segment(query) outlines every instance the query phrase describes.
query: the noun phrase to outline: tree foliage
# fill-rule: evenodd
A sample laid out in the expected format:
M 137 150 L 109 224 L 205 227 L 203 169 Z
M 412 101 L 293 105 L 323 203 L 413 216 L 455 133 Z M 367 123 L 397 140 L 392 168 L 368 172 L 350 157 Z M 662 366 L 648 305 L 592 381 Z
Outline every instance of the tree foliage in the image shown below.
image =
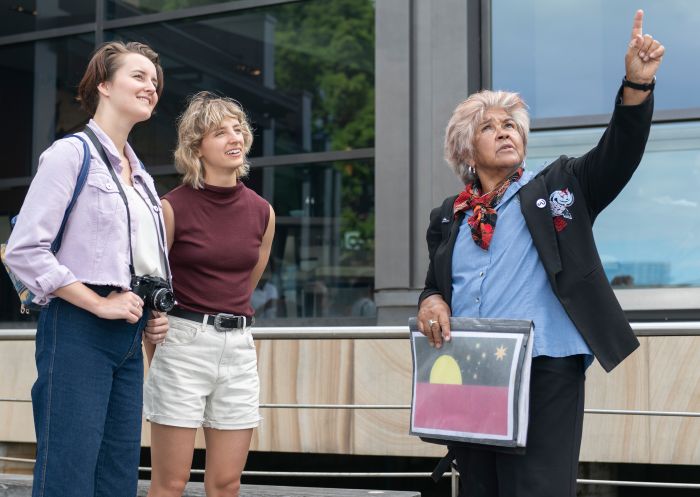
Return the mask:
M 277 86 L 289 91 L 307 92 L 313 96 L 313 119 L 315 136 L 324 136 L 328 142 L 327 149 L 340 150 L 373 146 L 374 138 L 374 7 L 370 0 L 319 0 L 285 5 L 274 13 L 277 19 L 276 34 L 276 57 L 275 78 Z
M 275 39 L 276 49 L 275 79 L 277 87 L 290 91 L 306 92 L 312 96 L 312 116 L 314 141 L 323 140 L 322 149 L 345 150 L 374 146 L 374 3 L 370 0 L 317 0 L 286 5 L 275 12 L 277 22 Z M 344 261 L 369 264 L 373 261 L 374 233 L 374 164 L 362 161 L 339 164 L 335 168 L 342 176 L 341 206 L 341 232 L 357 231 L 364 242 L 364 250 L 344 252 Z

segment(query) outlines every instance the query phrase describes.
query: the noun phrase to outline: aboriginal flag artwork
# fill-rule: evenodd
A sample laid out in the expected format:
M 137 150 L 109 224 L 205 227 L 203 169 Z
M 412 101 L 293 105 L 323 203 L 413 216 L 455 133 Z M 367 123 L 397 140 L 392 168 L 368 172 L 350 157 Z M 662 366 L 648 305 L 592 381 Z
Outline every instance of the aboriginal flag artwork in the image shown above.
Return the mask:
M 531 323 L 527 321 L 452 318 L 452 339 L 438 349 L 430 346 L 427 338 L 411 326 L 414 373 L 413 396 L 411 419 L 411 433 L 416 435 L 498 445 L 519 445 L 518 438 L 524 443 L 524 434 L 518 432 L 527 426 L 527 405 L 521 397 L 529 393 L 529 371 L 528 346 L 531 342 Z M 527 382 L 523 389 L 522 383 L 526 378 Z

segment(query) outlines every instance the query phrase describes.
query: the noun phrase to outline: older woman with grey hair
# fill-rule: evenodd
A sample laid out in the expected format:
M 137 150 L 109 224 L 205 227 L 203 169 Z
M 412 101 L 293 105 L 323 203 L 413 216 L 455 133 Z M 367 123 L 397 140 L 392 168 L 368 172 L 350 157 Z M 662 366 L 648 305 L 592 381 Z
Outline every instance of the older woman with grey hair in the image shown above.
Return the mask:
M 530 418 L 525 453 L 474 446 L 450 446 L 462 476 L 462 496 L 574 496 L 583 417 L 585 368 L 596 358 L 608 372 L 638 347 L 638 342 L 606 278 L 593 240 L 592 225 L 597 215 L 621 192 L 641 161 L 651 124 L 655 75 L 664 54 L 664 46 L 642 31 L 643 11 L 637 11 L 625 60 L 626 72 L 609 125 L 597 146 L 579 158 L 562 156 L 536 175 L 524 169 L 529 120 L 525 103 L 516 93 L 482 90 L 458 105 L 446 129 L 445 157 L 466 186 L 459 195 L 449 197 L 431 213 L 427 237 L 430 260 L 424 289 L 419 300 L 418 326 L 435 348 L 450 340 L 449 317 L 531 319 L 536 325 L 530 389 Z

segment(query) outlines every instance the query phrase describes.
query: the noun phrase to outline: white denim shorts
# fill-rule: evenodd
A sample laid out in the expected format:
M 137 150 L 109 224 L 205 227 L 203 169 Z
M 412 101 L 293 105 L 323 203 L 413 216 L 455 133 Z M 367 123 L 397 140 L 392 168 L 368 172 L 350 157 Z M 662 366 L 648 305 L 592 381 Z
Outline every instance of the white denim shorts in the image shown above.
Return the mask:
M 256 353 L 250 326 L 245 329 L 219 332 L 212 326 L 169 315 L 169 329 L 164 343 L 157 345 L 144 387 L 144 414 L 147 420 L 164 425 L 193 428 L 204 427 L 226 430 L 248 429 L 258 426 L 261 419 L 259 412 L 259 382 Z

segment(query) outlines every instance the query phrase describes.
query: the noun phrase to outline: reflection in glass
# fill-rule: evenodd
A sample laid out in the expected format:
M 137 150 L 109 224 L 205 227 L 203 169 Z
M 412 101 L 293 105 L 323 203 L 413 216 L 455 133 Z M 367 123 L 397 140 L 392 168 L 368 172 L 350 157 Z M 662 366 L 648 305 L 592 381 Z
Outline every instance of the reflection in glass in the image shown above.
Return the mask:
M 608 279 L 617 287 L 700 286 L 700 188 L 700 124 L 696 123 L 654 125 L 642 162 L 632 179 L 615 201 L 599 216 L 594 227 L 594 235 Z M 537 171 L 562 153 L 572 156 L 579 156 L 594 146 L 602 134 L 602 129 L 532 133 L 528 148 L 528 167 Z
M 276 232 L 269 266 L 254 298 L 262 318 L 352 318 L 365 323 L 377 315 L 373 298 L 374 280 L 374 164 L 367 161 L 350 161 L 316 165 L 253 169 L 247 184 L 270 201 L 276 213 Z M 267 301 L 273 298 L 277 301 L 272 309 Z
M 229 0 L 107 0 L 107 18 L 112 19 L 128 17 L 143 14 L 150 14 L 162 12 L 171 12 L 179 9 L 202 6 L 231 1 Z
M 56 139 L 81 128 L 87 121 L 87 117 L 75 100 L 77 87 L 94 47 L 93 35 L 89 34 L 0 47 L 0 92 L 7 97 L 3 99 L 3 115 L 11 121 L 11 126 L 0 134 L 0 148 L 4 153 L 3 166 L 0 170 L 0 178 L 30 176 L 42 152 Z
M 505 89 L 521 93 L 530 107 L 534 119 L 611 113 L 615 95 L 624 74 L 624 55 L 630 34 L 633 15 L 639 7 L 645 10 L 644 30 L 662 42 L 667 48 L 655 92 L 657 109 L 700 108 L 700 94 L 697 90 L 696 77 L 689 77 L 689 69 L 700 51 L 700 37 L 687 35 L 697 31 L 700 15 L 696 0 L 643 1 L 639 0 L 589 0 L 582 2 L 551 0 L 492 0 L 492 80 L 494 89 Z
M 264 324 L 283 319 L 282 325 L 298 322 L 341 319 L 344 323 L 371 324 L 375 322 L 376 308 L 374 300 L 374 165 L 372 161 L 346 161 L 322 164 L 253 168 L 245 181 L 246 185 L 268 200 L 276 211 L 276 229 L 269 263 L 252 298 L 257 320 Z M 158 193 L 162 195 L 180 184 L 180 178 L 176 174 L 155 177 Z
M 0 0 L 0 36 L 22 33 L 91 22 L 95 22 L 95 0 Z
M 80 129 L 87 121 L 87 116 L 75 101 L 76 89 L 94 46 L 93 35 L 89 34 L 0 47 L 0 91 L 4 96 L 2 106 L 5 126 L 0 136 L 0 148 L 3 152 L 3 161 L 0 170 L 0 179 L 31 176 L 41 153 L 56 139 Z M 38 314 L 22 315 L 15 289 L 3 270 L 0 285 L 0 323 L 12 322 L 12 327 L 34 326 Z M 3 188 L 0 192 L 0 239 L 4 241 L 9 237 L 9 219 L 19 212 L 27 189 L 27 185 Z
M 173 163 L 169 152 L 175 147 L 175 119 L 184 107 L 187 96 L 199 90 L 217 91 L 240 101 L 250 117 L 256 132 L 251 157 L 320 151 L 354 149 L 374 146 L 374 9 L 372 0 L 315 0 L 271 7 L 122 29 L 109 33 L 106 37 L 143 41 L 154 47 L 161 55 L 165 76 L 165 90 L 153 119 L 134 130 L 132 139 L 147 163 L 157 165 Z

